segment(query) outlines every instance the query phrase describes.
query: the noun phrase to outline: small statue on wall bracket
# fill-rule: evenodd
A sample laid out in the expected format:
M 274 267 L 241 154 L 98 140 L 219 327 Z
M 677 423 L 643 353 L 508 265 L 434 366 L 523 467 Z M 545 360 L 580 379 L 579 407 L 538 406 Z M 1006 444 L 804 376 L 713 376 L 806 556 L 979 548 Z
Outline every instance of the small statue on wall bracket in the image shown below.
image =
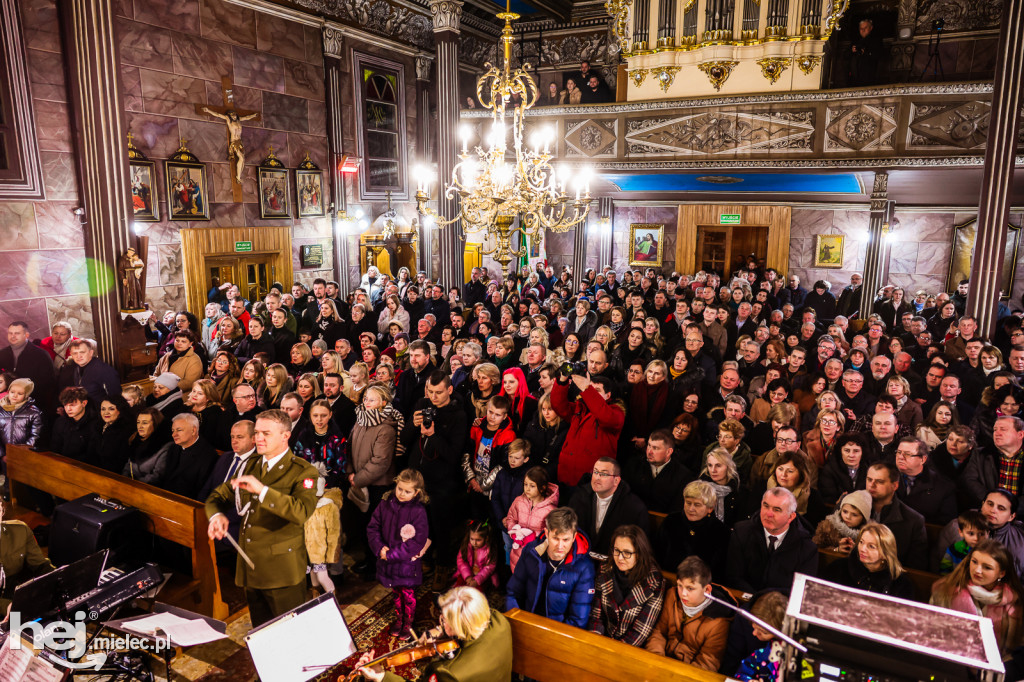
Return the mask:
M 144 297 L 142 281 L 142 274 L 145 268 L 145 263 L 133 247 L 128 247 L 125 254 L 121 256 L 118 265 L 118 274 L 121 282 L 122 304 L 122 312 L 136 312 L 144 309 Z

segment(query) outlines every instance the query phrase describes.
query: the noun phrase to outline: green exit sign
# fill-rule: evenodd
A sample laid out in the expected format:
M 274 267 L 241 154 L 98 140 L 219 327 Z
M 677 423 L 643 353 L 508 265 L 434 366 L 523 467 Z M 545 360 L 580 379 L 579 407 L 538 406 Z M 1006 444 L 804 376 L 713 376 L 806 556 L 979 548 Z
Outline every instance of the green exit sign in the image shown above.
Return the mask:
M 719 218 L 720 224 L 725 225 L 736 225 L 740 224 L 741 220 L 741 214 L 721 214 Z
M 253 248 L 253 243 L 250 241 L 236 241 L 235 244 L 235 252 L 252 252 Z

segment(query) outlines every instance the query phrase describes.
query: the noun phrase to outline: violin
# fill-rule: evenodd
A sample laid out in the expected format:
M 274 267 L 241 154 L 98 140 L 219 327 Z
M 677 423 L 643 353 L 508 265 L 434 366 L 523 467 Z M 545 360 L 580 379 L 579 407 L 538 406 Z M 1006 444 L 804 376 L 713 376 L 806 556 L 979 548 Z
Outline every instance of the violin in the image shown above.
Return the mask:
M 437 657 L 452 658 L 461 646 L 455 639 L 432 640 L 425 644 L 420 644 L 415 641 L 368 662 L 354 670 L 345 678 L 345 682 L 352 682 L 356 677 L 360 668 L 369 668 L 380 665 L 392 668 L 400 667 L 420 660 Z

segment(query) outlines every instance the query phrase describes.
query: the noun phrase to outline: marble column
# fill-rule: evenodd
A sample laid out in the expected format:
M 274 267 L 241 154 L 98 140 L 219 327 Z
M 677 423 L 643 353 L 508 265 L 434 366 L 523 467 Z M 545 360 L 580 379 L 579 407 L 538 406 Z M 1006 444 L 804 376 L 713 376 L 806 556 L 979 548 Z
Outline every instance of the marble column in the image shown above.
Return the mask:
M 593 234 L 593 229 L 589 223 L 593 220 L 595 220 L 595 216 L 591 213 L 584 222 L 575 227 L 573 251 L 571 262 L 573 287 L 574 288 L 572 293 L 576 293 L 576 289 L 586 270 L 586 252 L 588 248 L 588 240 Z
M 612 223 L 613 215 L 613 200 L 609 197 L 603 197 L 599 199 L 600 215 L 599 226 L 600 232 L 599 236 L 598 263 L 597 268 L 601 272 L 606 265 L 611 265 L 612 260 L 613 240 L 613 227 Z
M 345 211 L 347 206 L 344 184 L 344 177 L 340 170 L 344 156 L 343 151 L 342 81 L 341 60 L 343 45 L 343 36 L 340 30 L 327 25 L 323 27 L 322 35 L 325 81 L 325 102 L 328 144 L 328 166 L 327 170 L 332 202 L 331 219 L 334 250 L 334 278 L 339 284 L 340 295 L 345 298 L 353 286 L 350 275 L 347 223 L 339 220 L 339 214 Z
M 116 276 L 118 261 L 129 246 L 133 246 L 129 208 L 130 184 L 126 138 L 127 128 L 123 106 L 119 55 L 113 3 L 96 0 L 62 0 L 58 2 L 65 54 L 68 60 L 67 85 L 71 103 L 77 182 L 84 212 L 83 219 L 88 282 L 99 358 L 116 365 L 121 338 L 121 319 L 119 301 L 119 281 Z
M 1019 114 L 1022 102 L 1022 72 L 1024 68 L 1024 1 L 1014 0 L 1005 2 L 996 65 L 982 185 L 979 204 L 977 240 L 975 244 L 966 313 L 977 318 L 981 335 L 990 337 L 995 333 L 1002 276 L 1002 267 L 1007 236 L 1007 225 L 1020 123 Z
M 865 256 L 859 318 L 866 318 L 870 313 L 878 290 L 884 283 L 887 273 L 888 250 L 882 227 L 889 221 L 893 202 L 889 201 L 887 191 L 888 175 L 886 171 L 879 171 L 875 173 L 870 205 L 870 211 L 867 246 Z
M 431 112 L 430 99 L 431 90 L 430 83 L 434 60 L 430 57 L 418 56 L 415 58 L 416 80 L 417 119 L 420 123 L 417 128 L 416 147 L 420 165 L 432 166 Z M 419 268 L 429 279 L 433 279 L 433 237 L 436 227 L 419 225 Z
M 438 212 L 442 219 L 451 220 L 459 214 L 458 199 L 445 199 L 444 192 L 458 159 L 457 132 L 459 121 L 458 78 L 458 51 L 462 2 L 458 0 L 430 0 L 435 38 L 438 126 L 436 141 L 438 153 L 437 183 L 438 199 Z M 440 260 L 440 270 L 437 274 L 438 278 L 446 287 L 461 286 L 464 280 L 464 259 L 465 239 L 460 225 L 456 223 L 438 231 Z

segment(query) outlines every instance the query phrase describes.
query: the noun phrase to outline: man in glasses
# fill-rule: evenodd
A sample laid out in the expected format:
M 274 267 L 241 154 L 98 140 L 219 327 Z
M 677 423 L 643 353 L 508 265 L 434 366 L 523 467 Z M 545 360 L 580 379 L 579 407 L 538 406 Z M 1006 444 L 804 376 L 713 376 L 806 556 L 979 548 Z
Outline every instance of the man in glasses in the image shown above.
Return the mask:
M 908 506 L 924 516 L 926 523 L 944 525 L 957 516 L 956 493 L 954 484 L 928 465 L 928 446 L 918 439 L 911 437 L 900 440 L 895 457 L 896 466 L 900 474 L 900 484 L 897 490 L 897 497 Z
M 609 457 L 602 457 L 596 461 L 590 474 L 583 477 L 579 487 L 568 504 L 576 513 L 581 531 L 590 539 L 590 553 L 592 558 L 603 560 L 611 553 L 611 535 L 618 526 L 635 524 L 647 533 L 649 528 L 647 507 L 639 497 L 631 492 L 629 484 L 622 480 L 620 466 L 616 460 Z
M 864 376 L 856 370 L 848 369 L 843 373 L 840 387 L 837 394 L 842 403 L 848 421 L 853 421 L 867 414 L 874 406 L 876 401 L 875 396 L 864 390 Z
M 778 460 L 787 453 L 795 453 L 803 459 L 806 469 L 811 475 L 811 487 L 817 487 L 818 468 L 811 458 L 802 450 L 800 436 L 795 427 L 788 425 L 783 425 L 775 433 L 775 447 L 756 459 L 748 479 L 748 490 L 753 491 L 759 491 L 765 488 L 768 480 L 774 473 Z

